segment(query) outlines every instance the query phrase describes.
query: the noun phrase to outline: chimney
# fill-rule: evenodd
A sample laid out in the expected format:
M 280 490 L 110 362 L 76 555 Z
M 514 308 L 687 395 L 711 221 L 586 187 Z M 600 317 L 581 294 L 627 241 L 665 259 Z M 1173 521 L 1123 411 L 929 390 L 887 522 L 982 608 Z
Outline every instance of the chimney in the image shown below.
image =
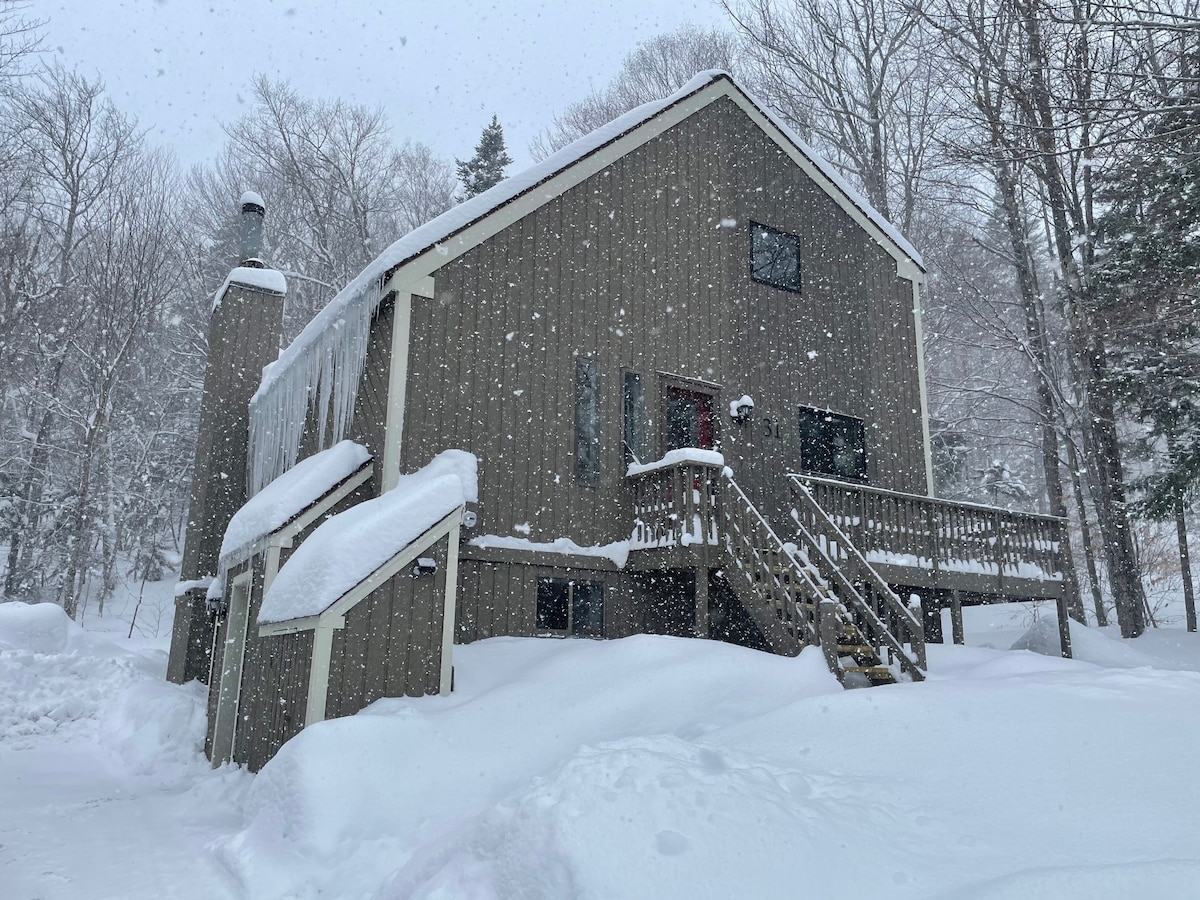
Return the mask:
M 240 265 L 245 267 L 264 268 L 265 264 L 261 260 L 263 228 L 265 213 L 265 206 L 260 195 L 253 191 L 247 191 L 242 194 L 239 202 L 240 206 L 239 234 L 240 242 Z
M 283 274 L 267 267 L 261 260 L 265 208 L 259 194 L 249 191 L 240 196 L 238 221 L 240 265 L 232 271 L 213 301 L 207 340 L 207 352 L 192 475 L 191 494 L 168 671 L 168 681 L 207 680 L 215 625 L 205 606 L 205 585 L 218 574 L 222 537 L 234 512 L 246 502 L 249 400 L 258 387 L 263 367 L 277 358 L 287 286 Z

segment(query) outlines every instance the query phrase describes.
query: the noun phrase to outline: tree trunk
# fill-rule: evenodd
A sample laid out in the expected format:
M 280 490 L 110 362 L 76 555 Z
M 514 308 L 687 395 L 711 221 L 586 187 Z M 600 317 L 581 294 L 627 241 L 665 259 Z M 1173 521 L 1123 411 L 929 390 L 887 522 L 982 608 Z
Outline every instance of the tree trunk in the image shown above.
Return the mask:
M 1185 603 L 1186 625 L 1188 632 L 1197 632 L 1197 616 L 1187 537 L 1187 531 L 1184 502 L 1179 498 L 1176 503 L 1176 516 L 1177 534 Z
M 1128 519 L 1120 447 L 1116 427 L 1113 398 L 1107 382 L 1107 357 L 1103 340 L 1089 317 L 1087 277 L 1075 256 L 1074 235 L 1069 224 L 1066 185 L 1056 134 L 1061 130 L 1052 110 L 1050 93 L 1044 77 L 1049 65 L 1042 41 L 1039 0 L 1017 0 L 1028 59 L 1029 83 L 1026 114 L 1030 115 L 1040 171 L 1047 194 L 1053 245 L 1062 274 L 1073 352 L 1081 378 L 1085 459 L 1095 484 L 1093 495 L 1102 535 L 1111 588 L 1123 637 L 1134 638 L 1146 630 L 1145 597 Z
M 1002 155 L 992 168 L 1000 193 L 1019 287 L 1028 351 L 1034 372 L 1039 407 L 1042 442 L 1042 461 L 1047 497 L 1051 514 L 1069 522 L 1069 516 L 1061 477 L 1057 425 L 1056 394 L 1050 380 L 1050 364 L 1044 318 L 1039 301 L 1035 275 L 1026 237 L 1026 223 L 1019 204 L 1016 181 L 1008 161 Z M 1064 589 L 1070 616 L 1082 623 L 1086 622 L 1067 528 L 1064 532 Z
M 1067 460 L 1072 479 L 1073 492 L 1076 498 L 1079 520 L 1081 528 L 1081 538 L 1096 618 L 1098 627 L 1106 627 L 1108 623 L 1098 576 L 1095 553 L 1083 490 L 1082 480 L 1079 474 L 1079 460 L 1072 440 L 1068 439 L 1065 443 L 1067 454 Z

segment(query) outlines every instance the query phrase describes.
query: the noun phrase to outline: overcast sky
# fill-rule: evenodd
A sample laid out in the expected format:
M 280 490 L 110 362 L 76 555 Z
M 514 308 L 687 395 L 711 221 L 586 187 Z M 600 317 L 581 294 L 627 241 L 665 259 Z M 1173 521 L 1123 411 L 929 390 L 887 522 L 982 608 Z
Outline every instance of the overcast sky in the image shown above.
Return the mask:
M 288 80 L 303 96 L 336 97 L 385 108 L 397 136 L 420 139 L 445 156 L 468 157 L 491 114 L 499 115 L 518 168 L 530 162 L 526 146 L 557 112 L 595 87 L 603 87 L 637 43 L 689 22 L 704 26 L 724 23 L 716 0 L 603 0 L 597 3 L 497 0 L 493 3 L 462 0 L 78 0 L 35 0 L 29 13 L 47 21 L 44 47 L 68 65 L 102 76 L 115 103 L 149 128 L 152 139 L 173 149 L 184 164 L 211 157 L 223 141 L 220 125 L 244 112 L 250 80 L 257 71 Z

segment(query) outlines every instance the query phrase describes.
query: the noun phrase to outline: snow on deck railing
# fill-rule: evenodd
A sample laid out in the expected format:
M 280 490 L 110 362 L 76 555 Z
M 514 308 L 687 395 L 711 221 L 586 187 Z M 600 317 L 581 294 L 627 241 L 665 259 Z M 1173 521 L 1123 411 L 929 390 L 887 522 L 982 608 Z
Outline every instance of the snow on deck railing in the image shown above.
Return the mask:
M 724 458 L 722 454 L 716 451 L 694 448 L 681 448 L 667 452 L 661 459 L 647 463 L 640 463 L 630 464 L 627 470 L 627 478 L 679 465 L 692 464 L 714 467 L 724 467 Z

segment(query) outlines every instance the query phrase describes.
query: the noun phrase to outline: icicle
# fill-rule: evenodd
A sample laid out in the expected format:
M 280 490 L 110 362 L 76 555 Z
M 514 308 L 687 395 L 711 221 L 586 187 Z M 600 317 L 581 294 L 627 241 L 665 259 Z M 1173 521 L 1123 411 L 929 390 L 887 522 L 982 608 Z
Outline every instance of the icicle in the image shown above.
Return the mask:
M 379 276 L 361 279 L 327 305 L 275 362 L 264 369 L 262 383 L 250 403 L 248 487 L 251 497 L 296 462 L 309 411 L 316 405 L 319 451 L 342 440 L 351 424 L 359 384 L 363 372 L 372 317 L 381 299 L 381 281 Z

